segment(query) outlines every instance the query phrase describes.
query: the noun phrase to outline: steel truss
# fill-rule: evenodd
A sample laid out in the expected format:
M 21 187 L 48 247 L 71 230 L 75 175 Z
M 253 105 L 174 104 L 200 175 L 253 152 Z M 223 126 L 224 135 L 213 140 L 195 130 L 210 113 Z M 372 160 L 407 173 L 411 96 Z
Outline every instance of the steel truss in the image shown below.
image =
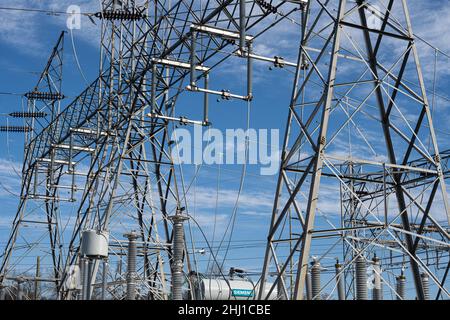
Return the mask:
M 305 9 L 302 36 L 285 137 L 261 283 L 265 286 L 269 272 L 276 272 L 275 282 L 269 291 L 278 286 L 285 298 L 304 299 L 310 261 L 315 249 L 314 244 L 323 239 L 336 240 L 345 249 L 339 275 L 353 273 L 360 258 L 371 262 L 373 254 L 382 255 L 393 250 L 408 262 L 408 267 L 418 299 L 425 299 L 427 292 L 421 274 L 426 274 L 441 296 L 449 297 L 447 278 L 428 265 L 424 257 L 435 248 L 442 264 L 447 266 L 449 245 L 448 228 L 450 217 L 442 160 L 438 148 L 416 44 L 406 0 L 374 1 L 325 1 L 311 0 Z M 317 223 L 317 215 L 324 216 L 320 208 L 321 201 L 326 201 L 323 185 L 325 179 L 341 189 L 342 214 L 339 225 L 330 223 L 330 229 Z M 350 279 L 347 283 L 346 298 L 357 298 Z M 354 149 L 344 153 L 348 134 L 354 142 Z M 317 294 L 313 299 L 319 299 L 330 281 Z M 395 284 L 386 283 L 393 292 Z M 339 207 L 337 203 L 335 213 L 339 215 Z M 262 289 L 258 297 L 265 297 Z M 304 61 L 310 66 L 306 69 Z
M 208 125 L 208 95 L 217 95 L 224 99 L 251 99 L 251 79 L 245 93 L 230 93 L 226 90 L 213 90 L 208 87 L 208 78 L 212 76 L 215 68 L 228 58 L 245 59 L 251 67 L 251 43 L 259 36 L 299 9 L 298 5 L 282 1 L 267 2 L 226 0 L 220 1 L 123 1 L 105 0 L 95 17 L 101 20 L 101 53 L 99 77 L 93 82 L 28 143 L 24 162 L 21 198 L 9 243 L 6 248 L 0 273 L 4 282 L 12 271 L 16 271 L 36 245 L 44 252 L 50 252 L 53 268 L 53 282 L 59 299 L 73 299 L 79 297 L 79 287 L 68 285 L 73 267 L 85 265 L 85 257 L 80 256 L 80 236 L 85 229 L 92 229 L 110 232 L 109 268 L 98 259 L 91 260 L 89 276 L 92 282 L 88 296 L 94 297 L 102 285 L 101 272 L 106 276 L 106 298 L 124 299 L 125 282 L 123 257 L 127 247 L 122 234 L 134 229 L 139 236 L 137 240 L 138 262 L 135 276 L 139 299 L 168 299 L 171 293 L 172 233 L 171 217 L 181 212 L 188 213 L 188 204 L 172 154 L 173 143 L 171 134 L 176 124 Z M 187 119 L 179 114 L 175 107 L 180 96 L 187 93 L 204 95 L 203 119 Z M 58 241 L 45 241 L 48 231 L 36 236 L 22 232 L 29 215 L 51 219 L 44 223 L 58 232 Z M 190 272 L 189 256 L 185 254 L 185 272 Z M 40 211 L 48 207 L 55 208 L 56 214 Z M 269 61 L 277 59 L 258 56 L 252 58 Z M 44 170 L 47 177 L 44 184 L 41 177 Z M 286 8 L 282 15 L 277 14 L 282 6 Z M 250 38 L 246 32 L 255 32 Z

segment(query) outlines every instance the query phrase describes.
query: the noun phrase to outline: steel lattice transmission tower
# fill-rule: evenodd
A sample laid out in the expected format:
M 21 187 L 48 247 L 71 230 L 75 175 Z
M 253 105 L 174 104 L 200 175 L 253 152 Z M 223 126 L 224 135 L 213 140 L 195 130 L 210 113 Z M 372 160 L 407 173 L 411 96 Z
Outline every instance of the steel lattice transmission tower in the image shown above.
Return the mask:
M 44 199 L 56 198 L 55 189 L 51 187 L 47 188 L 38 196 L 36 191 L 39 185 L 53 185 L 56 178 L 54 173 L 47 169 L 49 165 L 49 159 L 41 159 L 40 164 L 35 164 L 34 187 L 30 186 L 31 172 L 25 170 L 30 164 L 29 145 L 45 127 L 49 131 L 56 130 L 54 118 L 60 111 L 61 100 L 65 98 L 62 89 L 65 33 L 62 31 L 34 88 L 25 94 L 27 101 L 27 110 L 23 112 L 15 112 L 15 117 L 25 119 L 26 127 L 31 129 L 25 135 L 25 161 L 22 173 L 22 179 L 21 200 L 17 211 L 22 213 L 16 215 L 10 237 L 5 248 L 1 269 L 5 271 L 8 267 L 14 246 L 19 236 L 19 231 L 23 225 L 30 224 L 46 225 L 46 239 L 52 251 L 53 264 L 55 274 L 59 274 L 62 261 L 58 257 L 61 253 L 60 236 L 58 226 L 56 222 L 58 218 L 58 208 L 53 201 L 46 202 L 43 208 L 45 215 L 36 221 L 31 217 L 23 215 L 24 210 L 31 210 L 25 208 L 27 199 L 40 197 Z M 2 271 L 1 283 L 8 274 Z M 11 264 L 23 262 L 24 256 Z M 29 245 L 37 245 L 31 239 Z M 27 251 L 29 246 L 21 249 Z
M 373 259 L 371 255 L 381 256 L 392 251 L 402 256 L 415 287 L 415 294 L 418 299 L 426 299 L 429 293 L 425 278 L 431 282 L 441 295 L 448 297 L 448 253 L 440 258 L 447 270 L 443 276 L 427 263 L 428 256 L 434 250 L 448 252 L 449 246 L 448 225 L 450 221 L 450 214 L 443 170 L 417 47 L 406 0 L 372 1 L 324 1 L 312 0 L 304 7 L 303 28 L 296 73 L 283 148 L 281 163 L 261 282 L 263 287 L 270 271 L 276 273 L 276 280 L 272 288 L 278 287 L 286 298 L 304 299 L 310 263 L 318 242 L 336 239 L 344 249 L 343 259 L 337 267 L 341 276 L 351 274 L 352 281 L 360 281 L 354 277 L 354 272 Z M 328 198 L 324 185 L 331 183 L 341 191 L 342 214 L 339 223 L 326 227 L 318 222 L 321 204 Z M 358 288 L 347 282 L 345 295 L 349 298 L 366 299 L 364 274 Z M 323 288 L 312 288 L 318 299 Z M 340 213 L 340 203 L 334 203 L 336 215 Z M 349 137 L 354 149 L 346 148 Z
M 130 298 L 166 299 L 171 296 L 179 300 L 184 277 L 191 270 L 188 251 L 172 240 L 184 238 L 182 223 L 188 216 L 188 203 L 178 167 L 173 164 L 171 132 L 178 125 L 208 125 L 208 96 L 212 95 L 224 99 L 252 100 L 250 79 L 245 93 L 231 93 L 227 90 L 212 90 L 208 84 L 214 68 L 230 57 L 247 61 L 250 71 L 252 41 L 298 9 L 298 3 L 257 1 L 251 2 L 231 0 L 217 1 L 164 1 L 104 0 L 99 12 L 94 15 L 101 23 L 101 51 L 99 77 L 61 111 L 52 111 L 52 121 L 40 130 L 27 145 L 23 170 L 23 178 L 20 202 L 0 269 L 1 283 L 7 282 L 11 275 L 25 277 L 29 270 L 20 266 L 35 265 L 30 254 L 41 256 L 52 266 L 52 273 L 37 280 L 50 282 L 59 299 L 74 299 L 80 296 L 80 286 L 76 280 L 77 270 L 81 269 L 82 284 L 81 297 L 88 300 L 102 286 L 102 297 L 117 299 Z M 181 94 L 201 96 L 199 112 L 201 119 L 187 119 L 175 107 Z M 109 256 L 88 256 L 83 245 L 83 238 L 97 234 L 109 239 Z M 269 17 L 277 17 L 262 28 L 254 28 Z M 284 15 L 277 15 L 277 10 L 285 4 L 290 5 Z M 31 224 L 43 227 L 32 232 L 25 231 Z M 255 57 L 269 62 L 277 59 Z M 255 36 L 246 34 L 255 29 Z M 125 293 L 126 287 L 134 291 Z

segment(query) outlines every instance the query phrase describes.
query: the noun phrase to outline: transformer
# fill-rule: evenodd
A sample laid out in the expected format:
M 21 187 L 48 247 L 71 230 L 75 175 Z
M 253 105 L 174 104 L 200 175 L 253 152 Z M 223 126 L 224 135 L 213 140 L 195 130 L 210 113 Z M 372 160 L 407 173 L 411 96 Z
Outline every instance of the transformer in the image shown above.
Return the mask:
M 207 278 L 199 280 L 195 290 L 197 290 L 196 295 L 200 300 L 256 300 L 259 288 L 259 284 L 255 284 L 250 280 L 217 279 Z M 268 300 L 278 300 L 278 291 L 276 288 L 269 294 L 269 289 L 271 288 L 271 284 L 267 284 L 265 287 L 265 294 Z
M 80 251 L 81 255 L 91 258 L 104 258 L 108 257 L 108 249 L 109 235 L 107 232 L 88 229 L 82 232 L 81 243 L 81 247 Z

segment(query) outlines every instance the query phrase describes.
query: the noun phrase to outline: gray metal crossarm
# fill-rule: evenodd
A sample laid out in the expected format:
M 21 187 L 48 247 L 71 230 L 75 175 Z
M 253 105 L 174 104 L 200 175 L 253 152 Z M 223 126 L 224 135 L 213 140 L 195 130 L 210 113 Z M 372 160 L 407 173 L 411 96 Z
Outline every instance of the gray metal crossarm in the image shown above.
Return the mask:
M 191 64 L 189 63 L 177 61 L 174 60 L 154 58 L 152 61 L 154 63 L 177 68 L 187 69 L 191 69 Z M 208 72 L 211 68 L 199 65 L 195 65 L 195 70 L 204 72 Z
M 212 35 L 220 37 L 224 39 L 236 40 L 240 39 L 240 34 L 241 33 L 228 30 L 210 26 L 204 25 L 198 25 L 195 24 L 191 25 L 191 31 L 195 31 Z M 245 40 L 251 42 L 249 41 L 253 41 L 254 37 L 249 35 L 246 35 Z

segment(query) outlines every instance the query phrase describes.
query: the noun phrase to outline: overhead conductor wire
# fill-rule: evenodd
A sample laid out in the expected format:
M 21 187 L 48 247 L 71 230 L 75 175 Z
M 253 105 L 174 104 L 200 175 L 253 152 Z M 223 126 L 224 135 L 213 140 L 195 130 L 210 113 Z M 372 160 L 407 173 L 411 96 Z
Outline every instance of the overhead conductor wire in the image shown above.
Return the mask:
M 229 251 L 230 246 L 234 231 L 237 214 L 237 212 L 239 205 L 240 197 L 243 190 L 247 168 L 249 143 L 250 114 L 251 110 L 251 102 L 249 99 L 247 102 L 247 127 L 245 139 L 245 158 L 244 163 L 242 167 L 242 173 L 240 178 L 240 182 L 238 192 L 235 203 L 233 209 L 232 214 L 221 241 L 217 250 L 217 254 L 224 243 L 228 230 L 230 229 L 230 236 L 229 234 L 226 250 L 223 257 L 221 268 L 223 268 L 225 262 Z

